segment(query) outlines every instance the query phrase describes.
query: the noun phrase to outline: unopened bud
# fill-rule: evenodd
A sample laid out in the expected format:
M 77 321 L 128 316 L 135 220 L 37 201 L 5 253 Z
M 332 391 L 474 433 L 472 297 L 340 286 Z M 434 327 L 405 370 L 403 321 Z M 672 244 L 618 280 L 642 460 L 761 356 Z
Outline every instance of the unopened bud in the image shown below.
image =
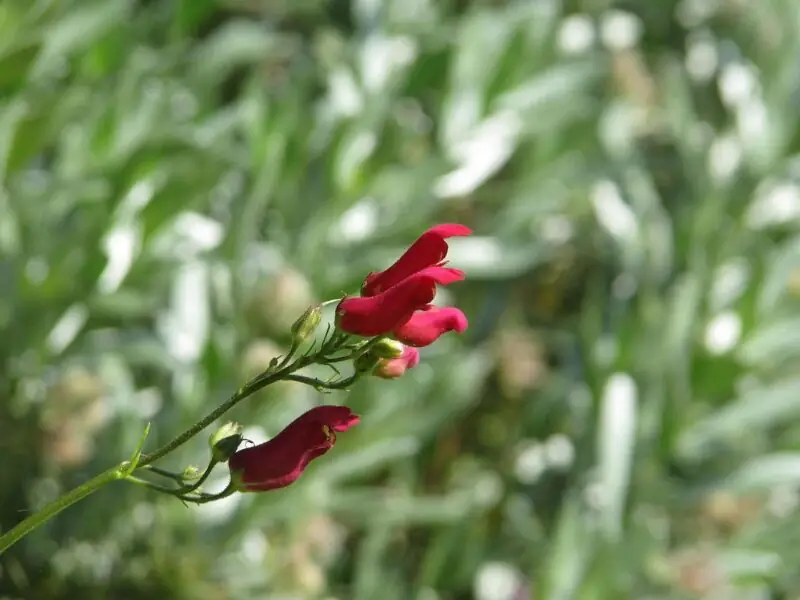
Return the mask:
M 417 349 L 412 347 L 404 347 L 400 356 L 395 358 L 381 359 L 373 369 L 372 374 L 378 377 L 386 379 L 395 379 L 404 375 L 407 370 L 413 368 L 419 364 L 419 353 Z
M 228 422 L 210 436 L 209 441 L 213 460 L 217 462 L 227 462 L 236 451 L 243 440 L 241 424 L 233 422 Z
M 291 327 L 291 332 L 293 339 L 296 344 L 302 343 L 312 336 L 322 320 L 322 309 L 321 305 L 312 305 L 299 317 Z
M 379 358 L 388 359 L 398 358 L 402 356 L 405 348 L 401 342 L 387 338 L 382 338 L 370 347 L 369 353 Z
M 181 479 L 185 481 L 190 481 L 198 479 L 201 475 L 200 469 L 195 466 L 191 465 L 186 467 L 181 476 Z

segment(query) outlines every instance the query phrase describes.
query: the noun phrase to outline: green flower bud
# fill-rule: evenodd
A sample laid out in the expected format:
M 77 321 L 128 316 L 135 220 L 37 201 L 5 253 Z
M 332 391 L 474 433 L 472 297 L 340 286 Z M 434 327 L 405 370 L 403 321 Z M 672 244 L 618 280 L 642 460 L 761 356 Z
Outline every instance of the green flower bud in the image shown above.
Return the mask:
M 184 481 L 190 481 L 198 479 L 201 475 L 201 470 L 195 466 L 191 465 L 186 467 L 181 476 Z
M 382 338 L 370 347 L 369 353 L 377 357 L 388 359 L 398 358 L 403 355 L 404 350 L 404 346 L 401 342 L 387 338 Z
M 217 462 L 227 462 L 232 455 L 236 452 L 243 439 L 241 434 L 242 428 L 238 423 L 232 422 L 228 422 L 211 435 L 209 439 L 209 445 L 211 449 L 212 459 Z
M 293 340 L 296 344 L 301 344 L 313 335 L 322 320 L 322 309 L 321 305 L 312 305 L 299 317 L 291 327 L 291 332 Z

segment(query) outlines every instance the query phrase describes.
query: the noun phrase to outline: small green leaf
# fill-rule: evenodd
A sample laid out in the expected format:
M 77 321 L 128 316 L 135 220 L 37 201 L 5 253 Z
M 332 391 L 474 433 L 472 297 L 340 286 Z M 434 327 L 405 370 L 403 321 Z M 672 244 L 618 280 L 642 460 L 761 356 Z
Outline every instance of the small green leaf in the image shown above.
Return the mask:
M 123 478 L 132 474 L 137 468 L 142 455 L 143 449 L 151 428 L 151 423 L 148 422 L 141 436 L 136 448 L 124 470 Z

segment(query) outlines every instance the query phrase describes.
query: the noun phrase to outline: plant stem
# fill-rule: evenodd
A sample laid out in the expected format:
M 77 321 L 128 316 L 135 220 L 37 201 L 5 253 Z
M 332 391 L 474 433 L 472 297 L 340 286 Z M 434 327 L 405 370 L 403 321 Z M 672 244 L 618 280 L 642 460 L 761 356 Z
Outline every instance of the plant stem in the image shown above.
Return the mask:
M 226 488 L 220 492 L 215 494 L 199 494 L 195 496 L 179 496 L 177 497 L 183 501 L 198 504 L 202 504 L 226 498 L 234 494 L 237 490 L 232 481 Z
M 184 485 L 184 479 L 183 475 L 176 473 L 151 465 L 147 465 L 145 468 L 149 471 L 156 474 L 174 481 L 180 485 Z
M 315 388 L 315 389 L 336 390 L 341 390 L 350 387 L 358 379 L 357 375 L 329 383 L 320 381 L 316 379 L 300 375 L 287 374 L 284 379 L 287 381 L 292 381 L 305 384 Z
M 10 530 L 0 536 L 0 555 L 23 537 L 40 526 L 66 508 L 88 496 L 110 482 L 120 479 L 124 463 L 103 472 L 70 491 L 42 508 L 19 523 Z
M 185 443 L 211 424 L 241 401 L 267 385 L 284 379 L 292 373 L 315 362 L 313 357 L 301 357 L 292 364 L 280 370 L 264 375 L 257 376 L 240 388 L 226 401 L 191 427 L 163 446 L 152 453 L 142 455 L 138 466 L 140 467 L 148 465 L 168 454 Z
M 125 477 L 125 481 L 139 485 L 158 492 L 174 496 L 179 496 L 182 492 L 180 488 L 169 488 L 143 479 L 130 475 Z

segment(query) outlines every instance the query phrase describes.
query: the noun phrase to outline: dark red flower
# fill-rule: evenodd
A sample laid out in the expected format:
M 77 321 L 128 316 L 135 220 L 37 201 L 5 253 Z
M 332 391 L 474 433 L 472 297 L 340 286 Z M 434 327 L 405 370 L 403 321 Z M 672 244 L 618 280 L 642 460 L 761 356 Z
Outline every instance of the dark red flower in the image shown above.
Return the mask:
M 373 371 L 373 374 L 384 379 L 394 379 L 403 375 L 407 369 L 411 369 L 418 365 L 420 360 L 419 351 L 414 348 L 408 346 L 404 348 L 401 356 L 395 358 L 381 359 Z
M 379 294 L 396 285 L 405 279 L 429 267 L 442 266 L 448 250 L 446 238 L 457 236 L 467 236 L 473 232 L 467 227 L 457 224 L 440 224 L 429 229 L 421 235 L 395 263 L 384 271 L 371 273 L 366 277 L 361 290 L 361 295 L 367 297 Z
M 468 320 L 462 311 L 453 307 L 444 307 L 428 306 L 421 310 L 414 313 L 410 319 L 394 331 L 395 338 L 407 346 L 422 347 L 432 344 L 443 334 L 452 331 L 461 333 L 468 328 Z
M 229 465 L 232 475 L 238 483 L 240 491 L 265 491 L 285 487 L 299 478 L 310 461 L 324 454 L 333 447 L 336 441 L 336 432 L 345 431 L 359 422 L 359 416 L 355 414 L 346 406 L 323 405 L 311 409 L 297 418 L 272 439 L 264 443 L 237 451 L 229 460 Z
M 339 329 L 352 334 L 368 337 L 386 334 L 403 325 L 416 311 L 424 308 L 433 300 L 436 292 L 436 284 L 447 285 L 464 279 L 464 273 L 458 269 L 434 266 L 425 268 L 412 274 L 393 286 L 378 294 L 368 297 L 346 297 L 341 300 L 336 309 L 336 322 Z

